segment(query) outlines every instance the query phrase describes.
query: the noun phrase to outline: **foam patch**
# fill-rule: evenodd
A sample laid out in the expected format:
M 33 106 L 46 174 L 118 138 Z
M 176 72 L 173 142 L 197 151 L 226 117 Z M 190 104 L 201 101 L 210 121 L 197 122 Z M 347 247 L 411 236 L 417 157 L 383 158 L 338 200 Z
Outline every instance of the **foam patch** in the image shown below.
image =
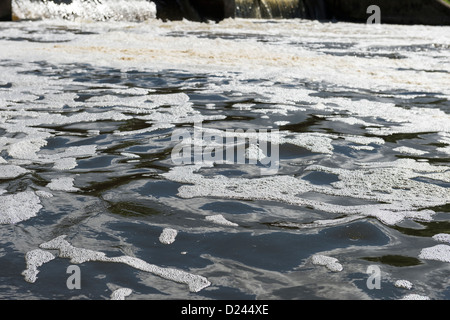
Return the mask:
M 340 264 L 338 259 L 324 255 L 318 254 L 316 254 L 311 257 L 311 262 L 316 265 L 319 265 L 327 267 L 330 271 L 337 272 L 342 271 L 343 269 L 342 265 Z
M 198 292 L 211 284 L 206 278 L 183 271 L 171 268 L 163 268 L 146 262 L 138 258 L 128 256 L 108 257 L 102 252 L 79 248 L 72 246 L 65 238 L 67 237 L 63 235 L 40 245 L 40 249 L 55 250 L 59 250 L 59 256 L 63 258 L 69 258 L 71 263 L 78 264 L 91 261 L 104 262 L 109 262 L 122 263 L 142 271 L 151 273 L 165 279 L 188 285 L 190 292 Z
M 0 195 L 0 224 L 13 224 L 30 219 L 30 218 L 35 217 L 42 207 L 40 203 L 40 199 L 34 192 L 30 191 L 25 191 L 10 195 Z
M 13 179 L 18 177 L 28 172 L 27 170 L 21 167 L 14 165 L 1 165 L 0 163 L 0 179 Z
M 62 177 L 60 178 L 56 178 L 51 180 L 51 181 L 47 186 L 50 190 L 58 191 L 75 192 L 79 190 L 79 189 L 73 186 L 74 180 L 74 178 L 68 177 Z
M 422 249 L 419 255 L 419 258 L 429 260 L 435 260 L 445 262 L 450 262 L 450 245 L 441 244 L 431 247 Z
M 132 290 L 128 288 L 120 288 L 115 290 L 114 290 L 111 295 L 111 300 L 125 300 L 126 297 L 132 294 Z
M 40 249 L 36 249 L 26 253 L 25 257 L 26 261 L 27 268 L 23 272 L 22 274 L 27 282 L 34 283 L 37 279 L 37 275 L 39 272 L 38 268 L 44 264 L 56 258 L 52 253 Z
M 177 230 L 170 228 L 165 228 L 162 232 L 159 238 L 160 242 L 164 244 L 172 244 L 175 240 L 176 237 L 178 233 Z

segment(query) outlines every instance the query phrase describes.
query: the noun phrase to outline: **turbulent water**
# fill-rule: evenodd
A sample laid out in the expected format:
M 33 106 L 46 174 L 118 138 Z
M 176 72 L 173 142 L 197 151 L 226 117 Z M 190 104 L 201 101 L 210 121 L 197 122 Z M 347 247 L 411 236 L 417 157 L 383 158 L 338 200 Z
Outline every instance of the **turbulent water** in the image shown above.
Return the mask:
M 0 299 L 432 299 L 449 299 L 450 243 L 450 50 L 449 27 L 322 23 L 304 20 L 228 19 L 219 23 L 163 22 L 156 19 L 153 5 L 138 0 L 123 17 L 98 18 L 98 10 L 76 11 L 58 7 L 49 15 L 22 6 L 26 1 L 14 1 L 15 16 L 25 20 L 0 24 L 0 237 Z M 197 161 L 181 164 L 174 161 L 177 132 L 246 138 L 247 157 L 257 156 L 260 161 Z M 267 165 L 256 140 L 278 150 L 278 170 L 262 175 Z M 225 150 L 231 145 L 186 139 L 185 146 L 192 142 L 202 154 L 207 147 Z

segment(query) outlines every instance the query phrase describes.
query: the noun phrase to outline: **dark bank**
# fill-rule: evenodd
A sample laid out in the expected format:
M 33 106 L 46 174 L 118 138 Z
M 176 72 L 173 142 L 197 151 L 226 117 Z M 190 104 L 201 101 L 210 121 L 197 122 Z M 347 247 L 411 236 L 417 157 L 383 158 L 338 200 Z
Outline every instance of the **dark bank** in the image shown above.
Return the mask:
M 450 25 L 450 4 L 444 0 L 399 0 L 395 1 L 389 0 L 153 0 L 157 8 L 157 18 L 165 21 L 187 19 L 193 21 L 220 21 L 227 18 L 262 18 L 267 19 L 288 18 L 297 18 L 336 22 L 339 21 L 361 23 L 365 23 L 368 17 L 367 8 L 371 5 L 378 5 L 381 11 L 382 23 L 395 24 Z M 0 20 L 9 21 L 13 19 L 11 0 L 0 0 Z M 72 0 L 52 0 L 56 3 L 70 3 Z M 108 0 L 95 0 L 99 2 Z

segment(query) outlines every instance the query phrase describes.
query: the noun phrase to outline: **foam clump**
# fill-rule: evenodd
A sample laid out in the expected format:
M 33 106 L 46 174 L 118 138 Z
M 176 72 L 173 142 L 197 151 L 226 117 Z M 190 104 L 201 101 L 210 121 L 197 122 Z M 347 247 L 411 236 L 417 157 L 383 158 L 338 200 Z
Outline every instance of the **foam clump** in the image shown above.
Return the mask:
M 75 168 L 77 165 L 76 159 L 74 158 L 63 158 L 55 161 L 54 168 L 56 170 L 67 170 Z
M 316 254 L 311 257 L 311 262 L 316 265 L 319 265 L 327 267 L 330 271 L 337 272 L 339 272 L 343 270 L 343 266 L 339 263 L 338 259 L 324 255 L 318 254 Z
M 40 203 L 40 199 L 34 192 L 30 191 L 26 191 L 15 194 L 9 195 L 0 195 L 0 224 L 14 224 L 23 221 L 27 220 L 35 216 L 39 212 L 42 207 Z
M 441 242 L 445 242 L 450 244 L 450 234 L 442 233 L 438 234 L 437 234 L 432 237 L 435 240 Z
M 27 170 L 19 166 L 13 165 L 1 165 L 0 163 L 0 179 L 13 179 L 18 177 L 28 172 Z
M 435 260 L 445 262 L 450 262 L 450 245 L 441 244 L 431 247 L 422 249 L 419 255 L 419 258 L 429 260 Z
M 121 288 L 114 290 L 111 295 L 111 300 L 125 300 L 125 296 L 126 297 L 132 294 L 132 290 L 128 288 Z
M 34 283 L 37 279 L 37 274 L 39 273 L 38 268 L 44 264 L 56 258 L 52 253 L 40 249 L 36 249 L 26 253 L 25 257 L 26 261 L 27 268 L 22 273 L 22 274 L 27 282 Z
M 49 192 L 43 190 L 39 190 L 35 192 L 36 194 L 37 195 L 42 198 L 52 198 L 53 196 L 54 195 Z
M 132 153 L 122 152 L 121 155 L 127 158 L 140 158 L 140 156 Z
M 238 226 L 238 224 L 232 222 L 224 218 L 223 215 L 218 214 L 218 215 L 207 216 L 205 219 L 214 223 L 227 226 Z
M 159 238 L 160 242 L 164 244 L 170 244 L 174 242 L 178 232 L 177 231 L 177 230 L 170 228 L 165 228 L 162 232 Z
M 58 178 L 52 179 L 50 183 L 46 186 L 50 189 L 56 191 L 60 191 L 75 192 L 79 190 L 80 189 L 73 187 L 74 178 L 68 177 L 61 177 L 63 178 Z
M 411 282 L 407 280 L 397 280 L 394 284 L 396 287 L 401 288 L 408 289 L 409 291 L 412 287 L 413 286 Z
M 315 165 L 311 165 L 305 168 L 306 173 L 313 171 L 329 173 L 337 176 L 339 180 L 326 185 L 316 185 L 300 177 L 285 175 L 277 175 L 252 179 L 228 177 L 223 175 L 210 176 L 206 177 L 200 173 L 200 168 L 212 165 L 202 164 L 175 167 L 162 175 L 167 179 L 185 184 L 178 189 L 178 195 L 183 198 L 206 197 L 216 197 L 236 199 L 277 201 L 300 206 L 309 206 L 326 212 L 364 217 L 374 217 L 387 225 L 394 225 L 406 219 L 414 219 L 424 221 L 431 221 L 435 212 L 427 208 L 434 206 L 445 205 L 450 199 L 447 188 L 438 184 L 424 182 L 418 178 L 434 179 L 445 181 L 450 179 L 447 167 L 418 162 L 412 159 L 402 159 L 391 162 L 360 163 L 355 169 L 348 169 Z M 373 202 L 363 205 L 348 206 L 329 202 L 320 198 L 310 199 L 301 195 L 312 192 L 323 195 L 366 200 Z
M 191 292 L 197 292 L 210 285 L 211 283 L 204 277 L 196 275 L 183 271 L 171 268 L 163 268 L 146 262 L 138 258 L 129 256 L 107 257 L 104 253 L 87 249 L 79 248 L 72 246 L 66 239 L 66 234 L 58 237 L 40 245 L 40 249 L 59 250 L 60 257 L 69 258 L 72 263 L 82 263 L 90 261 L 122 263 L 145 272 L 151 273 L 165 279 L 180 283 L 187 284 Z
M 429 297 L 417 294 L 409 294 L 405 296 L 400 300 L 430 300 L 430 298 Z
M 428 152 L 412 148 L 408 147 L 398 147 L 393 149 L 393 151 L 396 151 L 405 154 L 413 155 L 418 156 L 423 155 L 428 153 Z
M 59 256 L 63 258 L 69 258 L 71 263 L 75 263 L 78 264 L 90 261 L 103 261 L 107 259 L 104 253 L 86 249 L 73 247 L 69 242 L 65 240 L 65 236 L 60 236 L 50 241 L 42 244 L 41 243 L 40 248 L 45 249 L 50 249 L 59 250 Z

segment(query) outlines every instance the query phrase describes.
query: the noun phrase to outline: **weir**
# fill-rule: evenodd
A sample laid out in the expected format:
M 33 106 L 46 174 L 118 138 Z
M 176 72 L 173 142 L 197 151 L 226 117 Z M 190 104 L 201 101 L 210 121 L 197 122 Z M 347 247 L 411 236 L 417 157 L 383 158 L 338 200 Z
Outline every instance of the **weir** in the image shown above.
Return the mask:
M 165 21 L 186 19 L 194 21 L 220 21 L 227 18 L 252 18 L 275 19 L 289 19 L 293 18 L 310 19 L 322 21 L 339 21 L 365 23 L 369 15 L 366 11 L 370 5 L 376 5 L 380 7 L 381 13 L 381 23 L 404 24 L 445 25 L 450 25 L 450 4 L 444 0 L 316 0 L 151 0 L 156 6 L 156 17 Z M 19 0 L 0 0 L 0 20 L 11 20 L 14 15 L 11 3 Z M 71 3 L 73 0 L 27 0 L 22 2 L 34 3 L 40 1 L 44 4 L 55 3 Z M 113 0 L 76 0 L 82 3 L 88 3 L 92 5 L 106 3 Z

